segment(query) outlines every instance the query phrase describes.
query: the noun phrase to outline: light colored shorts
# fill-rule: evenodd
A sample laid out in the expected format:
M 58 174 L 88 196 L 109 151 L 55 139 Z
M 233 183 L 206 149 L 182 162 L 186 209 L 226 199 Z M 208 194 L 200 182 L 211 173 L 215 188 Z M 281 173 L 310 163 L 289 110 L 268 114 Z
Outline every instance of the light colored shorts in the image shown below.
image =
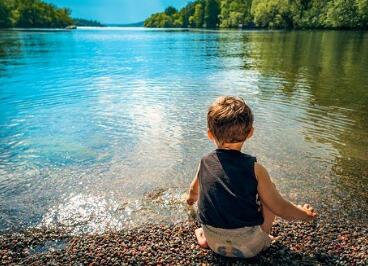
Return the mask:
M 261 251 L 266 249 L 270 246 L 271 242 L 271 237 L 262 230 L 260 226 L 245 227 L 241 228 L 233 229 L 227 229 L 217 228 L 207 225 L 202 224 L 203 231 L 209 246 L 214 252 L 223 256 L 230 257 L 235 257 L 248 258 L 256 256 Z

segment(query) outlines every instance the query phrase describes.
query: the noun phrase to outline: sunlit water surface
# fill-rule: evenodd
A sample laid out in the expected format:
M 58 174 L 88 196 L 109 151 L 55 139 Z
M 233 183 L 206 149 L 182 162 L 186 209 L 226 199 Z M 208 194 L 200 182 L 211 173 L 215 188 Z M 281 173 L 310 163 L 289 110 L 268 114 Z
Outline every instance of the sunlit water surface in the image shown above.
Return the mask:
M 105 28 L 101 29 L 88 28 L 62 32 L 24 32 L 0 31 L 0 231 L 37 226 L 64 226 L 77 232 L 99 232 L 154 222 L 177 222 L 187 218 L 183 195 L 194 174 L 200 158 L 215 147 L 206 139 L 206 111 L 209 104 L 219 95 L 239 95 L 247 101 L 255 113 L 255 136 L 246 145 L 245 151 L 257 156 L 258 160 L 267 167 L 283 195 L 298 202 L 308 201 L 325 213 L 332 212 L 363 222 L 367 221 L 368 133 L 368 33 L 358 32 L 198 31 Z

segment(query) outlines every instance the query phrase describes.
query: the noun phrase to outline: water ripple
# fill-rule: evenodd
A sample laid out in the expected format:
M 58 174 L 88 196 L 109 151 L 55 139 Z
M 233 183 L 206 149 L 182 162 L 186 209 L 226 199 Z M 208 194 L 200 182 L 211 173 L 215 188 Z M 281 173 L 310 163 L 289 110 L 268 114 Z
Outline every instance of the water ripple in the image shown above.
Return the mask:
M 257 155 L 259 161 L 265 164 L 285 194 L 308 198 L 313 202 L 346 183 L 346 192 L 332 193 L 334 198 L 361 209 L 367 208 L 359 200 L 353 202 L 346 195 L 362 194 L 367 174 L 368 147 L 367 93 L 368 35 L 355 32 L 305 32 L 183 31 L 115 29 L 110 28 L 100 29 L 90 28 L 71 32 L 43 33 L 1 32 L 0 50 L 0 230 L 40 224 L 48 226 L 61 225 L 74 228 L 75 232 L 100 232 L 107 229 L 139 224 L 143 215 L 150 221 L 177 221 L 186 217 L 181 197 L 195 172 L 199 159 L 214 147 L 206 138 L 206 107 L 219 95 L 230 94 L 242 96 L 255 112 L 255 136 L 246 145 L 246 151 Z M 144 196 L 161 187 L 157 202 Z M 311 36 L 317 49 L 311 51 L 309 45 Z M 355 49 L 345 49 L 347 45 Z

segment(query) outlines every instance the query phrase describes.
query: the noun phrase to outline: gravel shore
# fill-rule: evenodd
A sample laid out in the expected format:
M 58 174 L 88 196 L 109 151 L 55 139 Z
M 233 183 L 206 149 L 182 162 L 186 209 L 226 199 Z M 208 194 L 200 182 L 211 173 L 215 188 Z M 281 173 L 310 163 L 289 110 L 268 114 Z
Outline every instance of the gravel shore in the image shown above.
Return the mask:
M 353 225 L 351 222 L 331 219 L 324 222 L 318 221 L 311 223 L 288 223 L 277 219 L 272 234 L 278 238 L 268 250 L 251 259 L 233 259 L 221 257 L 209 250 L 202 249 L 196 244 L 194 230 L 199 225 L 193 221 L 188 221 L 173 225 L 153 225 L 116 232 L 109 232 L 99 235 L 93 235 L 71 236 L 66 233 L 39 229 L 25 232 L 0 235 L 0 265 L 7 265 L 72 265 L 132 265 L 151 265 L 155 264 L 168 265 L 231 264 L 242 265 L 368 265 L 368 230 L 365 226 Z

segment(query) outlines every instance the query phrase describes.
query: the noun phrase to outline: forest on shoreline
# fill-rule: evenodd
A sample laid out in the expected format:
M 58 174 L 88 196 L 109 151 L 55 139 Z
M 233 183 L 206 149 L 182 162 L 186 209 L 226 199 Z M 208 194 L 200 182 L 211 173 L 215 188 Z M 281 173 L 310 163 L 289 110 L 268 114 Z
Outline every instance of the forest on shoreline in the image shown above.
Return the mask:
M 188 4 L 180 10 L 170 6 L 163 12 L 153 14 L 145 20 L 144 27 L 172 28 L 269 28 L 304 29 L 368 29 L 368 0 L 197 0 Z
M 14 27 L 25 28 L 34 27 L 57 28 L 62 28 L 74 24 L 73 20 L 70 15 L 72 10 L 65 8 L 58 8 L 54 5 L 46 3 L 40 0 L 0 0 L 0 28 L 10 28 Z
M 46 3 L 40 0 L 0 0 L 0 28 L 64 28 L 70 25 L 83 26 L 104 26 L 97 21 L 82 19 L 73 19 L 71 16 L 71 10 L 67 8 L 59 8 L 52 4 Z

